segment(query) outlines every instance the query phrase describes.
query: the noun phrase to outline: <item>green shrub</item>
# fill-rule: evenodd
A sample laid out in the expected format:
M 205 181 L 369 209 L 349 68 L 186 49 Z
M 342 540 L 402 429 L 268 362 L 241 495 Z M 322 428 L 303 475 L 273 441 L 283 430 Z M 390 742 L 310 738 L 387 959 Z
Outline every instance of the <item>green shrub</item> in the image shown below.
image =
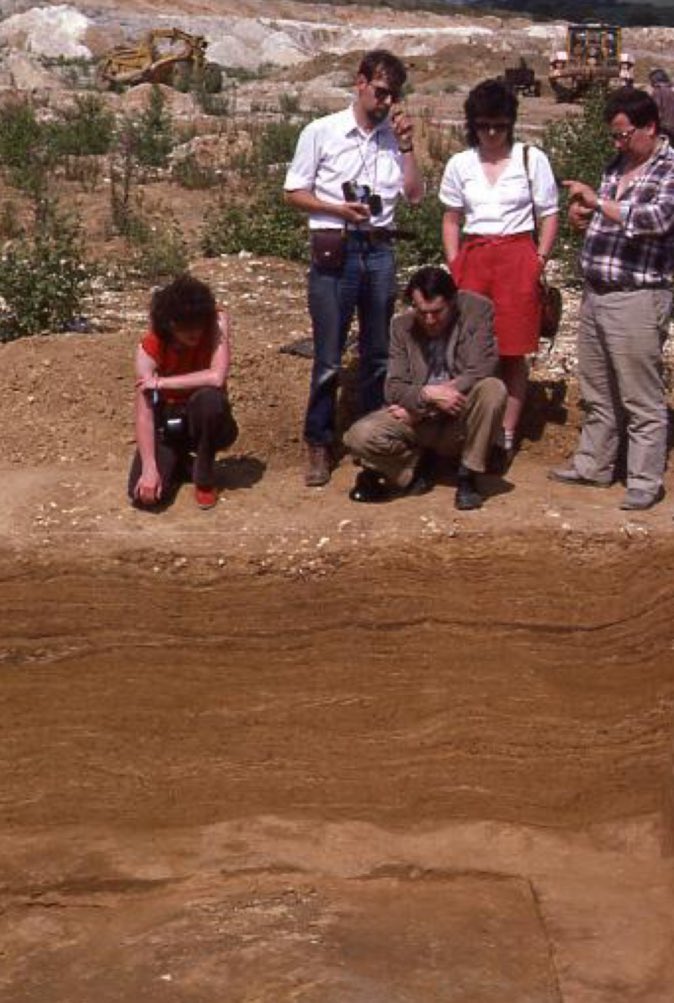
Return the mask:
M 86 263 L 79 221 L 61 212 L 56 203 L 44 203 L 39 208 L 31 236 L 21 237 L 5 249 L 0 260 L 0 293 L 6 306 L 0 321 L 0 341 L 6 341 L 31 334 L 65 329 L 80 311 L 82 300 L 88 289 L 93 275 L 93 268 Z
M 159 86 L 153 86 L 148 107 L 140 116 L 134 117 L 127 116 L 122 119 L 117 131 L 110 161 L 110 186 L 111 226 L 113 231 L 127 237 L 138 224 L 134 207 L 134 183 L 144 174 L 145 169 L 166 166 L 169 154 L 174 144 L 172 119 L 165 107 L 165 101 Z
M 99 95 L 88 94 L 76 96 L 72 107 L 61 112 L 59 119 L 50 126 L 50 136 L 57 156 L 64 157 L 107 154 L 111 148 L 114 136 L 114 116 L 108 111 Z
M 32 149 L 41 142 L 42 129 L 36 118 L 32 105 L 27 100 L 21 100 L 7 105 L 0 110 L 0 160 L 5 167 L 10 168 L 16 167 L 22 169 L 29 163 Z
M 234 254 L 244 250 L 260 256 L 276 256 L 292 260 L 306 259 L 307 249 L 306 219 L 291 207 L 285 204 L 280 186 L 268 183 L 253 190 L 250 200 L 243 204 L 233 204 L 230 199 L 222 198 L 214 212 L 210 212 L 202 232 L 201 249 L 206 256 L 212 257 L 222 254 Z
M 11 185 L 24 191 L 36 199 L 42 198 L 46 190 L 49 176 L 55 164 L 56 153 L 50 141 L 49 131 L 37 119 L 32 105 L 26 100 L 12 103 L 0 110 L 0 161 L 8 181 Z
M 110 149 L 114 132 L 114 118 L 104 107 L 98 95 L 76 96 L 73 107 L 62 112 L 56 120 L 44 123 L 38 121 L 32 106 L 28 101 L 16 102 L 0 111 L 0 160 L 10 184 L 26 192 L 36 201 L 44 199 L 48 190 L 50 177 L 57 165 L 63 165 L 68 180 L 79 180 L 88 188 L 94 188 L 100 176 L 100 167 L 91 161 L 80 163 L 78 159 L 103 154 Z
M 396 251 L 397 261 L 400 267 L 405 268 L 419 267 L 424 264 L 440 264 L 444 262 L 444 255 L 441 236 L 444 207 L 438 198 L 439 176 L 435 174 L 429 174 L 426 178 L 427 194 L 419 205 L 414 206 L 402 201 L 398 205 L 396 212 L 396 225 L 401 234 Z
M 558 181 L 569 180 L 580 180 L 597 188 L 605 165 L 614 151 L 603 115 L 606 97 L 602 89 L 592 89 L 584 99 L 581 115 L 568 116 L 548 126 L 542 140 L 542 145 L 549 157 Z M 566 210 L 566 199 L 562 197 L 560 205 L 560 224 L 555 253 L 561 265 L 565 279 L 572 282 L 579 279 L 577 261 L 584 234 L 575 231 L 569 226 Z
M 187 245 L 179 225 L 171 210 L 164 206 L 155 206 L 151 209 L 146 208 L 141 197 L 136 196 L 127 217 L 127 225 L 124 235 L 129 247 L 128 268 L 133 274 L 153 283 L 172 278 L 185 271 L 189 263 Z
M 279 122 L 268 122 L 258 131 L 253 134 L 251 152 L 241 154 L 232 160 L 232 167 L 245 178 L 257 181 L 263 180 L 268 176 L 270 167 L 287 164 L 292 158 L 303 123 L 297 123 L 284 120 Z
M 269 180 L 252 188 L 249 199 L 244 203 L 233 203 L 229 197 L 223 197 L 214 211 L 210 212 L 202 230 L 201 247 L 204 255 L 234 254 L 244 251 L 261 256 L 276 256 L 296 261 L 307 260 L 307 217 L 285 203 L 280 186 Z M 444 260 L 441 238 L 443 208 L 437 197 L 438 178 L 428 177 L 427 182 L 428 194 L 419 206 L 400 203 L 397 213 L 397 225 L 403 234 L 397 246 L 397 258 L 403 268 L 429 263 L 439 263 Z
M 3 202 L 0 212 L 0 239 L 4 241 L 9 240 L 13 240 L 22 234 L 23 230 L 19 216 L 19 209 L 16 202 L 11 199 L 8 199 Z
M 200 109 L 207 115 L 224 118 L 233 114 L 232 100 L 228 94 L 222 93 L 212 93 L 201 90 L 197 94 L 197 99 Z
M 96 156 L 67 156 L 62 159 L 65 178 L 70 181 L 76 181 L 87 191 L 93 191 L 97 188 L 103 173 L 102 164 Z
M 60 55 L 55 57 L 40 57 L 39 62 L 53 72 L 57 73 L 69 89 L 73 90 L 92 89 L 95 85 L 95 73 L 99 61 L 93 58 L 75 57 Z
M 258 66 L 256 70 L 241 66 L 231 66 L 227 67 L 227 77 L 239 83 L 245 83 L 266 78 L 275 68 L 274 64 L 268 63 L 263 63 Z
M 190 190 L 201 190 L 211 188 L 219 184 L 221 180 L 221 172 L 207 165 L 201 164 L 192 152 L 173 164 L 171 176 L 180 186 Z
M 235 108 L 235 92 L 233 86 L 227 91 L 211 92 L 203 85 L 203 79 L 198 79 L 195 84 L 194 93 L 198 105 L 205 114 L 217 117 L 226 117 L 234 114 Z
M 173 125 L 171 116 L 160 88 L 155 84 L 151 91 L 147 108 L 137 116 L 127 118 L 123 120 L 120 132 L 124 142 L 139 165 L 143 167 L 158 168 L 165 167 L 168 161 L 168 157 L 174 145 Z
M 138 167 L 135 155 L 135 132 L 130 119 L 123 119 L 117 135 L 115 149 L 110 159 L 109 169 L 110 173 L 110 193 L 111 225 L 112 231 L 125 236 L 131 224 L 132 210 L 131 203 L 134 183 Z
M 236 158 L 231 165 L 248 183 L 248 200 L 233 202 L 229 196 L 221 199 L 214 211 L 210 211 L 202 229 L 201 248 L 205 255 L 234 254 L 244 250 L 259 256 L 271 255 L 293 260 L 307 260 L 307 224 L 305 215 L 285 204 L 275 168 L 292 158 L 302 124 L 285 120 L 266 125 L 253 139 L 253 151 Z M 428 194 L 420 206 L 399 205 L 397 222 L 405 237 L 398 243 L 398 258 L 403 267 L 443 261 L 441 234 L 443 208 L 437 197 L 439 175 L 437 169 L 427 177 Z
M 292 159 L 303 124 L 284 120 L 280 122 L 270 122 L 266 124 L 256 137 L 254 146 L 256 159 L 263 166 L 285 164 Z
M 137 228 L 131 241 L 132 250 L 131 267 L 135 274 L 152 283 L 168 281 L 187 270 L 189 262 L 186 242 L 178 223 L 173 217 L 167 217 L 165 213 L 160 217 L 156 217 L 145 226 Z

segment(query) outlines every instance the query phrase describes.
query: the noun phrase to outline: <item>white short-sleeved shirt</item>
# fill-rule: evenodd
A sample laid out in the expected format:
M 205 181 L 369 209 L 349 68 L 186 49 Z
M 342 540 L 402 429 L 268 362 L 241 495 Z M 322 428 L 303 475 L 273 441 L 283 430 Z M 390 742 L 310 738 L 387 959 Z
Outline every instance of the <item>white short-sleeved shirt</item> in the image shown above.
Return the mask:
M 438 197 L 446 207 L 464 212 L 464 233 L 487 235 L 509 235 L 533 230 L 535 225 L 531 198 L 532 192 L 538 217 L 544 217 L 558 211 L 558 190 L 548 158 L 539 148 L 530 145 L 528 158 L 531 190 L 528 183 L 524 163 L 524 144 L 515 142 L 512 149 L 510 161 L 493 186 L 486 177 L 477 149 L 471 148 L 451 157 L 445 168 Z
M 328 203 L 341 203 L 345 202 L 342 184 L 351 181 L 370 187 L 371 192 L 381 195 L 384 212 L 372 218 L 371 225 L 376 228 L 390 228 L 393 223 L 395 203 L 403 188 L 402 159 L 394 133 L 388 119 L 369 132 L 362 130 L 356 121 L 353 109 L 349 108 L 315 120 L 307 125 L 300 135 L 293 159 L 288 169 L 284 185 L 286 191 L 306 190 Z M 326 213 L 312 213 L 309 217 L 309 228 L 341 228 L 344 220 Z

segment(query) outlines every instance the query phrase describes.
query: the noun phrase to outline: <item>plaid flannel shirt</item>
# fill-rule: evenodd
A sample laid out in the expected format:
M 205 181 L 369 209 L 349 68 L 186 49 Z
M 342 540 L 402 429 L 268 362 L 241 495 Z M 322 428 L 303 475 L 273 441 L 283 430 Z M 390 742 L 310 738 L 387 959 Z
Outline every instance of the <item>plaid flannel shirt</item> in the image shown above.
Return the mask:
M 622 222 L 616 224 L 598 211 L 592 216 L 580 257 L 581 269 L 587 282 L 623 290 L 671 286 L 674 269 L 674 151 L 665 138 L 661 138 L 645 169 L 618 199 L 617 195 L 620 155 L 608 163 L 598 193 L 600 197 L 618 201 L 621 207 Z

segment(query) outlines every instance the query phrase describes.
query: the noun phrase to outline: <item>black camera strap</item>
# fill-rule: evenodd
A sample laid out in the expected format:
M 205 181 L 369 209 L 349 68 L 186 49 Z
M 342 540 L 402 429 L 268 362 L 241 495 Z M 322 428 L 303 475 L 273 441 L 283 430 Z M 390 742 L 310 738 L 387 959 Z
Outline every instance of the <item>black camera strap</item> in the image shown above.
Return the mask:
M 366 155 L 369 144 L 369 139 L 363 144 L 361 135 L 358 132 L 357 139 L 358 152 L 360 156 L 364 173 L 372 193 L 377 193 L 377 180 L 379 156 L 379 143 L 380 137 L 378 127 L 374 135 L 376 147 L 375 151 L 373 171 L 371 171 L 367 161 Z

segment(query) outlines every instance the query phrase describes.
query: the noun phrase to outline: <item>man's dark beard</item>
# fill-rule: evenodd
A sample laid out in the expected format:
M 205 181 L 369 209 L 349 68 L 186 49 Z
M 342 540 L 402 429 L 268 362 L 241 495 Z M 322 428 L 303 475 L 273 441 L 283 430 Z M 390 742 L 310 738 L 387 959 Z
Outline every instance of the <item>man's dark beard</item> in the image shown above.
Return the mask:
M 388 117 L 390 109 L 387 107 L 382 108 L 374 108 L 366 113 L 368 119 L 372 125 L 379 125 Z

